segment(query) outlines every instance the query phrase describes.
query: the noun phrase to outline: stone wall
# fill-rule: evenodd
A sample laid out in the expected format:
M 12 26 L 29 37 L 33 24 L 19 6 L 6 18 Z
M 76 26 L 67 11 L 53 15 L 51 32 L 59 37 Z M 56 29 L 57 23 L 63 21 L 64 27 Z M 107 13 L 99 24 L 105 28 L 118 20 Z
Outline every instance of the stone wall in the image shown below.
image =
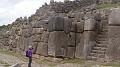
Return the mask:
M 44 5 L 38 9 L 37 9 L 36 13 L 27 18 L 27 17 L 22 18 L 18 18 L 7 28 L 0 30 L 0 48 L 9 50 L 13 51 L 18 52 L 18 51 L 22 53 L 27 50 L 29 45 L 32 45 L 33 47 L 33 53 L 37 55 L 42 56 L 49 57 L 47 56 L 54 57 L 73 58 L 80 58 L 89 59 L 89 57 L 94 59 L 94 55 L 98 59 L 100 58 L 101 54 L 101 53 L 105 53 L 103 54 L 104 55 L 111 58 L 112 59 L 116 58 L 115 59 L 119 58 L 119 30 L 118 32 L 119 28 L 119 11 L 116 10 L 111 12 L 112 11 L 110 10 L 104 10 L 96 9 L 95 4 L 94 6 L 95 1 L 93 0 L 76 0 L 76 1 L 56 2 L 52 2 L 48 5 Z M 103 32 L 105 27 L 108 27 L 107 32 L 109 37 L 104 36 L 105 34 L 105 32 Z M 109 13 L 111 13 L 110 15 L 110 18 L 108 19 Z M 103 43 L 107 41 L 108 43 L 107 44 Z M 105 46 L 107 46 L 107 51 L 105 47 Z M 105 48 L 105 50 L 103 51 L 101 50 Z M 101 40 L 98 42 L 99 38 Z M 107 26 L 106 24 L 110 24 Z M 81 7 L 85 6 L 84 7 L 84 8 Z M 108 21 L 109 19 L 109 23 L 108 22 Z M 118 29 L 117 31 L 115 30 Z M 105 58 L 107 57 L 102 57 Z M 114 51 L 114 55 L 113 53 Z

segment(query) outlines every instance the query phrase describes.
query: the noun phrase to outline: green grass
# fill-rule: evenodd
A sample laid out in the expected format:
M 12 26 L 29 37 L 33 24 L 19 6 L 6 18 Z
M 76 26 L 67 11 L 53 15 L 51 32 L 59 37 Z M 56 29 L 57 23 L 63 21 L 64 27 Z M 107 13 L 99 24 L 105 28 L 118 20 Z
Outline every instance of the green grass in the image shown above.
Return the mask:
M 112 8 L 119 7 L 120 5 L 120 3 L 115 4 L 107 3 L 105 4 L 103 4 L 97 5 L 98 10 L 99 9 L 104 9 L 109 8 L 107 9 Z
M 65 59 L 61 61 L 53 62 L 55 61 L 50 61 L 46 59 L 43 60 L 39 59 L 34 59 L 37 63 L 41 64 L 45 64 L 51 67 L 56 67 L 57 65 L 70 63 L 73 64 L 77 64 L 81 65 L 85 64 L 85 61 L 82 59 Z M 52 60 L 53 60 L 53 59 L 52 58 Z
M 75 64 L 83 65 L 87 62 L 83 59 L 65 59 L 61 61 L 57 62 L 53 62 L 46 60 L 48 59 L 43 59 L 39 58 L 37 59 L 33 58 L 34 61 L 39 64 L 43 64 L 47 65 L 51 67 L 54 67 L 60 64 L 66 64 L 68 63 Z M 0 50 L 1 55 L 2 54 L 5 54 L 17 57 L 23 61 L 27 61 L 27 57 L 24 57 L 26 56 L 19 54 L 21 53 L 17 53 L 9 51 L 4 50 Z M 99 63 L 101 64 L 97 63 L 97 64 L 101 66 L 107 66 L 116 67 L 120 67 L 120 62 L 113 62 L 109 63 Z M 0 61 L 0 64 L 5 64 L 6 66 L 4 67 L 8 67 L 9 65 L 9 64 L 3 61 Z M 93 63 L 91 62 L 86 65 L 91 66 L 95 65 L 93 61 Z
M 0 50 L 1 55 L 2 54 L 5 54 L 17 57 L 17 58 L 22 60 L 23 61 L 27 61 L 27 57 L 23 55 L 19 54 L 21 53 L 16 53 L 12 51 L 2 50 Z
M 1 64 L 5 67 L 9 67 L 10 65 L 4 61 L 0 61 L 0 65 Z
M 83 59 L 66 59 L 61 62 L 61 63 L 66 64 L 64 63 L 68 63 L 79 64 L 85 64 L 85 60 Z
M 107 63 L 101 64 L 104 66 L 109 66 L 116 67 L 120 67 L 120 62 L 110 62 L 112 63 Z

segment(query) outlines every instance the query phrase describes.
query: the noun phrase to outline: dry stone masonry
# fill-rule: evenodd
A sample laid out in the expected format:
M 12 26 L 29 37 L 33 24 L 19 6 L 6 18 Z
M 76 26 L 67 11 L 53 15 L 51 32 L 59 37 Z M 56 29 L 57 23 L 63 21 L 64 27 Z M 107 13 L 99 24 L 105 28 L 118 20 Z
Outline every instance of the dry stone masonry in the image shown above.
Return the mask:
M 27 18 L 27 17 L 22 18 L 22 17 L 16 19 L 13 23 L 8 25 L 0 30 L 0 48 L 22 53 L 27 50 L 29 45 L 33 45 L 33 54 L 47 57 L 51 57 L 74 58 L 83 58 L 87 60 L 100 60 L 104 61 L 111 60 L 120 60 L 120 30 L 119 32 L 120 25 L 120 21 L 119 16 L 120 18 L 120 8 L 116 8 L 111 10 L 109 9 L 97 9 L 96 6 L 99 1 L 99 4 L 104 1 L 105 2 L 106 1 L 111 3 L 112 1 L 113 0 L 107 1 L 109 0 L 78 0 L 72 1 L 66 0 L 63 2 L 55 2 L 54 0 L 50 0 L 50 4 L 46 4 L 36 10 L 36 13 Z

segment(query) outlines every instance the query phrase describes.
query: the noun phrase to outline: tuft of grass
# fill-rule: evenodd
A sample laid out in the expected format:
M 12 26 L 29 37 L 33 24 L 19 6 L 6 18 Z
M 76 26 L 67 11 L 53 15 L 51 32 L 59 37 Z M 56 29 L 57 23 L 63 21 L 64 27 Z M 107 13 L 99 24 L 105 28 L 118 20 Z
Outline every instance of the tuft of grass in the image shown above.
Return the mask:
M 5 67 L 9 67 L 10 65 L 4 61 L 0 61 L 0 65 L 1 64 Z
M 100 9 L 106 9 L 109 8 L 107 9 L 112 8 L 119 7 L 120 5 L 120 3 L 113 4 L 109 3 L 105 3 L 107 4 L 101 4 L 97 5 L 97 8 Z

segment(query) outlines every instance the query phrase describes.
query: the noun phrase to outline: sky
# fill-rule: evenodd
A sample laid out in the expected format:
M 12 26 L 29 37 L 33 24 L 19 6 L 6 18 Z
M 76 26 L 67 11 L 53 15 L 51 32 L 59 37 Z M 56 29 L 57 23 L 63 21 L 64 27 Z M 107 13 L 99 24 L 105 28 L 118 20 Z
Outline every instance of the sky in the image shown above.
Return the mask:
M 15 21 L 16 18 L 27 16 L 28 17 L 35 13 L 38 8 L 42 6 L 45 2 L 49 3 L 51 1 L 49 0 L 0 0 L 0 26 L 3 25 L 11 24 L 14 20 Z M 57 1 L 65 1 L 63 0 L 54 0 Z

